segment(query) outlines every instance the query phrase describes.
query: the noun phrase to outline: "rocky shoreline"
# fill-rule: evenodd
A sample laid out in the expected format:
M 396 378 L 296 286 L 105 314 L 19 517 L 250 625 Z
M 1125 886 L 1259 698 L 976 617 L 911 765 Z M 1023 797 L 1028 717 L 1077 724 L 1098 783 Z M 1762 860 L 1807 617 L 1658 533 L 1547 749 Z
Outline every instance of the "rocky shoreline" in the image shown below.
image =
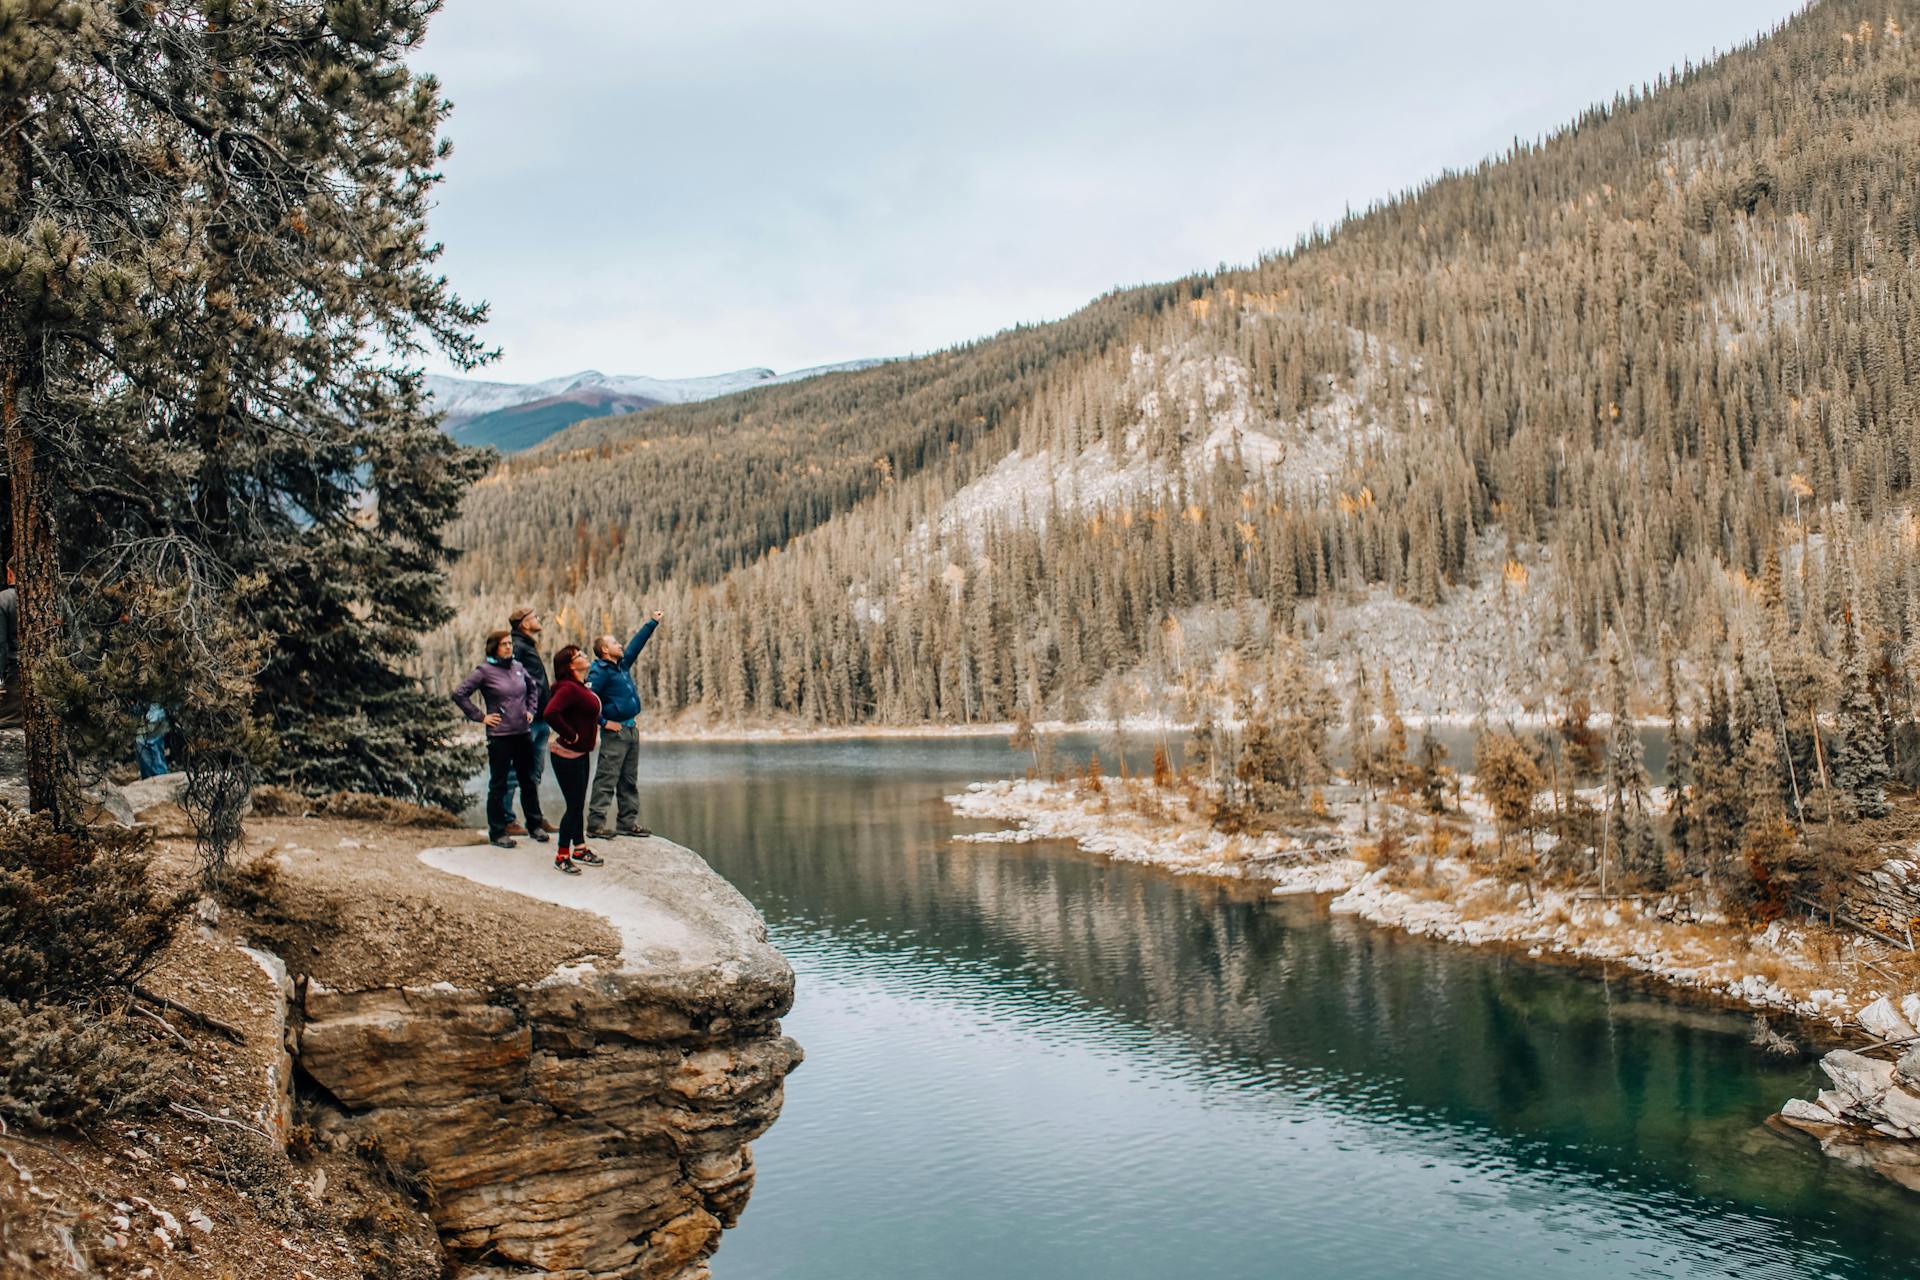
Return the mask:
M 1683 919 L 1670 900 L 1595 895 L 1496 877 L 1458 853 L 1409 842 L 1393 860 L 1365 860 L 1358 854 L 1378 837 L 1363 834 L 1361 806 L 1351 797 L 1332 798 L 1324 824 L 1307 834 L 1224 835 L 1192 817 L 1175 799 L 1141 793 L 1142 784 L 1107 779 L 1097 794 L 1076 784 L 1027 779 L 979 783 L 945 799 L 957 816 L 1013 825 L 955 837 L 968 842 L 1021 843 L 1042 839 L 1070 841 L 1089 853 L 1172 871 L 1270 887 L 1272 895 L 1327 895 L 1329 910 L 1420 936 L 1461 944 L 1507 946 L 1535 959 L 1622 966 L 1669 988 L 1737 1007 L 1785 1016 L 1828 1039 L 1865 1032 L 1882 1045 L 1905 1043 L 1908 1056 L 1864 1070 L 1853 1050 L 1834 1050 L 1822 1064 L 1851 1083 L 1817 1103 L 1788 1104 L 1774 1127 L 1818 1141 L 1824 1151 L 1920 1191 L 1920 1025 L 1920 993 L 1894 989 L 1878 967 L 1890 947 L 1854 930 L 1834 933 L 1784 921 L 1749 929 L 1718 918 Z M 1467 801 L 1456 847 L 1493 838 L 1492 818 Z M 1895 860 L 1867 879 L 1862 892 L 1884 882 L 1909 893 L 1911 860 Z M 1402 814 L 1410 834 L 1421 830 L 1416 815 Z M 1838 946 L 1838 959 L 1818 954 Z

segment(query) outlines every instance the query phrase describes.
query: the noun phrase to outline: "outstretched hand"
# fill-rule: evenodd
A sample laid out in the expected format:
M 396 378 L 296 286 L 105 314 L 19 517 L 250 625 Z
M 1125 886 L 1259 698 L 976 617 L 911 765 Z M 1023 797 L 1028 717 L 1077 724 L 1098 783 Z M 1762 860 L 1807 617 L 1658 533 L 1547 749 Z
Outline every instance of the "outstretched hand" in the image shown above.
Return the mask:
M 651 616 L 653 621 L 657 623 L 663 619 L 663 611 L 655 610 Z

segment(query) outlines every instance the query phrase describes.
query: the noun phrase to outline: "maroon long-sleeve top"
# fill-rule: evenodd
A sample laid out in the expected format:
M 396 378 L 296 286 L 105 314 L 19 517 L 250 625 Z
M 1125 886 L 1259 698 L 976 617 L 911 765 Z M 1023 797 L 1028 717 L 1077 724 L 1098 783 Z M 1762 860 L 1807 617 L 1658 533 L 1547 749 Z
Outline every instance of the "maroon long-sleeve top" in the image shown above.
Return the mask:
M 569 675 L 562 677 L 553 684 L 546 711 L 546 720 L 552 731 L 552 749 L 566 756 L 580 756 L 592 752 L 597 744 L 601 706 L 601 699 L 582 683 Z

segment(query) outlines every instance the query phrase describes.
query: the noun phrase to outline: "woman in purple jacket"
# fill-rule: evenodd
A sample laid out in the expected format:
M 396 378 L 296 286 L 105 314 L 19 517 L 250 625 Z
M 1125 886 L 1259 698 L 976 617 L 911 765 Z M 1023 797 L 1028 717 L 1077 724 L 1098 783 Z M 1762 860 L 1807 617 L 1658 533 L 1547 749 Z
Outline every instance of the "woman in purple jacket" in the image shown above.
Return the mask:
M 452 699 L 469 720 L 485 725 L 490 773 L 487 806 L 489 837 L 494 846 L 513 848 L 517 842 L 507 834 L 506 798 L 509 769 L 517 777 L 528 829 L 536 841 L 548 840 L 539 803 L 531 731 L 538 705 L 538 690 L 528 671 L 512 657 L 511 632 L 503 630 L 488 634 L 484 661 L 453 690 Z M 476 690 L 480 693 L 485 712 L 472 701 Z

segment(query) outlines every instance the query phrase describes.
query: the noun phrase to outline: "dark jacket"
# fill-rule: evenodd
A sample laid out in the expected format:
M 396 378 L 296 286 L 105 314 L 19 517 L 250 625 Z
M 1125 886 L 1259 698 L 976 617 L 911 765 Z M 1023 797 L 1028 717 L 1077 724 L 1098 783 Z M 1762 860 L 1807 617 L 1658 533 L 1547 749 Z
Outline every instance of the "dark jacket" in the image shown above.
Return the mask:
M 576 680 L 568 678 L 560 681 L 555 687 L 549 700 L 549 722 L 553 730 L 552 747 L 562 754 L 584 755 L 594 750 L 598 740 L 601 706 L 600 700 L 593 692 Z
M 511 635 L 513 656 L 527 671 L 537 688 L 536 721 L 544 720 L 547 701 L 551 695 L 551 687 L 547 670 L 537 648 L 536 642 L 515 628 Z
M 615 722 L 630 730 L 643 707 L 630 672 L 639 654 L 649 640 L 658 623 L 650 618 L 632 637 L 617 663 L 596 657 L 591 665 L 586 682 L 589 688 L 600 697 L 602 705 L 600 724 Z
M 452 699 L 470 721 L 483 722 L 486 714 L 497 712 L 501 718 L 499 724 L 487 727 L 487 736 L 509 736 L 531 732 L 531 721 L 528 713 L 535 706 L 538 690 L 529 672 L 518 661 L 498 662 L 488 659 L 474 669 L 452 692 Z M 476 690 L 480 692 L 485 710 L 475 704 L 471 696 Z

